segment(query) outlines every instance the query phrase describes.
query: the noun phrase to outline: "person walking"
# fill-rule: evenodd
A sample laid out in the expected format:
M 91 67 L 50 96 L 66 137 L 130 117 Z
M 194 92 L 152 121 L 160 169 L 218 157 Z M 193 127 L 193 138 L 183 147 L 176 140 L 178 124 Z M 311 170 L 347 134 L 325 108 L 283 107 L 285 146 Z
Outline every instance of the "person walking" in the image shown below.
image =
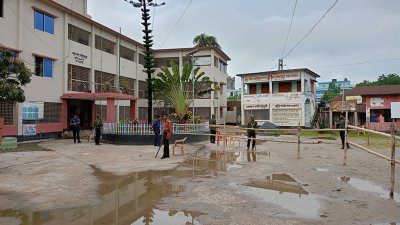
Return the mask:
M 172 123 L 171 120 L 168 119 L 168 115 L 164 113 L 163 118 L 164 125 L 163 130 L 163 136 L 164 152 L 162 157 L 160 158 L 162 159 L 169 158 L 169 139 L 172 137 L 173 133 Z
M 79 142 L 77 143 L 81 143 L 80 138 L 80 120 L 77 114 L 74 114 L 73 118 L 70 119 L 70 124 L 72 127 L 74 143 Z
M 210 143 L 214 143 L 213 144 L 215 143 L 216 127 L 211 126 L 214 125 L 216 125 L 216 121 L 214 113 L 209 121 L 210 135 L 211 133 L 210 139 Z
M 345 118 L 343 114 L 340 114 L 339 120 L 337 124 L 337 128 L 342 129 L 344 129 L 346 128 L 346 123 Z M 340 136 L 342 144 L 342 148 L 340 149 L 344 149 L 345 143 L 345 131 L 343 130 L 343 131 L 341 130 L 340 132 Z M 348 143 L 346 143 L 347 149 L 351 148 L 350 147 Z
M 161 121 L 162 117 L 160 116 L 159 116 L 154 120 L 153 124 L 152 129 L 153 127 L 153 131 L 155 135 L 154 142 L 154 146 L 161 146 L 161 138 L 160 133 L 161 125 Z
M 250 147 L 250 143 L 252 139 L 252 148 L 254 151 L 256 140 L 255 141 L 256 135 L 256 131 L 254 129 L 258 127 L 257 123 L 254 119 L 254 116 L 252 115 L 250 115 L 250 121 L 248 123 L 247 128 L 250 128 L 247 131 L 248 138 L 247 145 L 247 149 L 251 148 Z
M 103 123 L 101 119 L 100 116 L 97 116 L 97 117 L 94 123 L 95 133 L 95 145 L 100 145 L 101 127 L 102 129 Z

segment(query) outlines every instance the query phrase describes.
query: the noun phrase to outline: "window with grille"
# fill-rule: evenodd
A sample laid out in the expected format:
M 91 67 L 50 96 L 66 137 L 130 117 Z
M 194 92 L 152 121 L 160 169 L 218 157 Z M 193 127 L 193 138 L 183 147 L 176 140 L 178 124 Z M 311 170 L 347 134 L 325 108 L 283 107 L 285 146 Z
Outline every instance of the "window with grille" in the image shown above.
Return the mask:
M 135 56 L 136 52 L 135 51 L 124 46 L 120 45 L 120 57 L 133 62 L 135 61 Z
M 211 117 L 211 108 L 209 107 L 195 107 L 195 108 L 194 112 L 195 111 L 194 115 L 196 116 L 200 116 L 203 120 L 210 119 Z M 191 110 L 192 110 L 192 108 L 188 109 Z
M 70 91 L 83 92 L 90 92 L 90 86 L 89 79 L 90 69 L 88 68 L 78 66 L 74 65 L 68 64 L 68 90 Z
M 214 65 L 217 69 L 219 64 L 219 59 L 215 56 L 214 57 Z
M 171 60 L 172 61 L 176 64 L 179 65 L 179 58 L 177 57 L 167 57 L 163 58 L 157 58 L 153 59 L 155 60 L 155 67 L 157 68 L 161 68 L 162 66 L 171 67 L 170 64 Z
M 68 39 L 79 43 L 84 45 L 89 46 L 90 40 L 90 32 L 80 28 L 71 24 L 68 24 Z
M 97 49 L 114 55 L 115 53 L 115 47 L 116 43 L 100 36 L 96 35 L 95 38 L 95 48 Z
M 207 84 L 202 82 L 196 82 L 196 89 L 206 90 L 207 89 L 211 89 L 211 84 Z M 211 91 L 206 93 L 205 93 L 201 95 L 196 95 L 195 99 L 210 99 L 211 97 Z
M 269 120 L 270 118 L 270 113 L 269 109 L 262 109 L 258 110 L 246 110 L 244 111 L 245 117 L 245 121 L 249 121 L 251 113 L 253 115 L 255 120 Z
M 143 54 L 139 53 L 139 64 L 144 65 L 145 63 L 145 57 L 144 59 L 145 56 Z
M 105 105 L 96 105 L 95 108 L 95 115 L 97 119 L 97 116 L 101 116 L 100 117 L 102 121 L 106 121 L 107 115 L 107 106 Z
M 43 119 L 37 120 L 23 120 L 23 124 L 40 124 L 57 123 L 61 123 L 61 111 L 62 103 L 57 103 L 45 102 L 44 104 L 43 115 Z
M 119 120 L 121 121 L 130 119 L 130 107 L 128 106 L 120 106 L 119 109 Z
M 95 70 L 95 92 L 98 93 L 111 92 L 115 90 L 115 77 L 117 77 L 113 74 Z M 109 83 L 110 86 L 108 86 L 107 87 L 106 82 Z
M 146 99 L 147 97 L 147 82 L 145 81 L 139 81 L 139 85 L 138 92 L 139 98 Z
M 135 79 L 121 76 L 119 79 L 120 84 L 119 86 L 123 93 L 126 94 L 130 95 L 134 95 L 136 94 L 135 91 L 136 81 Z M 125 86 L 126 84 L 126 88 Z
M 148 108 L 146 107 L 139 107 L 139 114 L 138 116 L 139 120 L 143 120 L 147 121 L 148 117 L 147 116 L 148 112 Z
M 11 102 L 1 102 L 0 100 L 0 118 L 4 118 L 4 124 L 7 125 L 13 125 L 17 124 L 15 122 L 17 121 L 14 121 L 16 108 L 16 104 Z
M 223 112 L 223 108 L 221 106 L 220 108 L 220 118 L 224 118 Z

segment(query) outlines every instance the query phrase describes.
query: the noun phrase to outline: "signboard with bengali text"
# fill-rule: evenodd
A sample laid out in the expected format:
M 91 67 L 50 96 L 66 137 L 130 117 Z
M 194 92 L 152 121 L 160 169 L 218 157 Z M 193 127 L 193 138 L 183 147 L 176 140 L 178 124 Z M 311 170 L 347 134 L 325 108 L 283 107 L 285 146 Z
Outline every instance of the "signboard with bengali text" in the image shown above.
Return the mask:
M 299 80 L 301 78 L 300 74 L 296 73 L 294 74 L 285 74 L 279 75 L 281 74 L 273 75 L 272 76 L 272 81 L 278 81 L 295 80 Z
M 265 109 L 269 109 L 269 104 L 247 104 L 249 105 L 244 105 L 244 110 L 252 110 Z

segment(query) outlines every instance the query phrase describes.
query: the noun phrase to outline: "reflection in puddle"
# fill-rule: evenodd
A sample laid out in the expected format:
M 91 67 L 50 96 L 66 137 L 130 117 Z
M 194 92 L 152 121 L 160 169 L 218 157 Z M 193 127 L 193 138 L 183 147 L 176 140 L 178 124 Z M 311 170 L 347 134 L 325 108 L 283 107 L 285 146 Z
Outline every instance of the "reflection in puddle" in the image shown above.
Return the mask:
M 194 158 L 190 157 L 186 160 L 184 161 L 183 165 L 193 166 L 197 168 L 208 170 L 226 172 L 233 169 L 240 168 L 240 166 L 235 164 L 235 163 L 239 162 L 241 157 L 241 153 L 239 152 L 209 151 L 211 152 L 201 154 L 197 154 Z
M 340 177 L 339 178 L 342 182 L 350 184 L 353 187 L 359 190 L 367 192 L 376 193 L 377 193 L 379 197 L 388 199 L 390 198 L 390 194 L 389 190 L 384 189 L 382 186 L 375 184 L 371 182 L 356 178 L 352 178 L 346 176 Z M 399 193 L 394 193 L 394 199 L 396 202 L 400 202 L 400 198 Z
M 284 174 L 274 174 L 270 177 L 269 175 L 265 180 L 254 180 L 249 182 L 244 185 L 249 187 L 245 191 L 263 199 L 264 201 L 281 206 L 283 208 L 291 211 L 302 217 L 317 217 L 320 206 L 319 202 L 317 200 L 318 195 L 310 194 L 304 189 L 301 184 L 296 182 L 291 176 Z
M 192 177 L 192 170 L 186 170 L 150 171 L 134 173 L 124 176 L 117 176 L 110 173 L 103 172 L 94 168 L 96 177 L 101 180 L 101 184 L 98 189 L 100 204 L 92 206 L 60 209 L 52 209 L 44 211 L 22 211 L 9 209 L 0 211 L 0 217 L 12 217 L 17 218 L 21 221 L 21 225 L 58 225 L 62 224 L 75 225 L 85 225 L 89 224 L 96 225 L 127 224 L 158 224 L 162 225 L 167 224 L 199 224 L 197 217 L 201 214 L 194 212 L 184 211 L 180 212 L 176 211 L 163 211 L 155 208 L 162 198 L 184 191 L 186 187 L 182 185 L 177 185 L 176 182 L 179 178 Z M 201 174 L 202 170 L 197 173 Z M 22 205 L 24 203 L 17 203 Z
M 326 168 L 314 168 L 312 169 L 318 172 L 327 172 L 330 170 Z

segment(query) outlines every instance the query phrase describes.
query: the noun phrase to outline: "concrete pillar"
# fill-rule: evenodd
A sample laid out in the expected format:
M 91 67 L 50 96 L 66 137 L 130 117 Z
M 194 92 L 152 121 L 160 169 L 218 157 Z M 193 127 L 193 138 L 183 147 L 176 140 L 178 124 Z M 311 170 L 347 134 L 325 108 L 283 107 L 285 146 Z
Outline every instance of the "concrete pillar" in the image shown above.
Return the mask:
M 69 122 L 68 113 L 68 100 L 66 99 L 62 99 L 61 113 L 61 117 L 62 127 L 65 131 L 66 129 L 67 131 Z
M 109 123 L 114 123 L 115 121 L 115 99 L 111 98 L 107 98 L 107 117 L 106 121 Z
M 130 117 L 131 121 L 134 121 L 135 120 L 137 116 L 135 115 L 137 115 L 136 112 L 136 105 L 137 101 L 135 100 L 130 100 Z
M 329 111 L 329 119 L 330 129 L 332 129 L 333 125 L 333 112 L 331 108 Z
M 356 110 L 354 113 L 354 126 L 358 126 L 358 113 Z
M 94 122 L 97 116 L 95 111 L 96 109 L 96 105 L 94 100 L 93 99 L 91 106 L 91 115 L 92 113 L 91 119 L 91 123 L 90 121 L 91 127 L 94 127 Z

